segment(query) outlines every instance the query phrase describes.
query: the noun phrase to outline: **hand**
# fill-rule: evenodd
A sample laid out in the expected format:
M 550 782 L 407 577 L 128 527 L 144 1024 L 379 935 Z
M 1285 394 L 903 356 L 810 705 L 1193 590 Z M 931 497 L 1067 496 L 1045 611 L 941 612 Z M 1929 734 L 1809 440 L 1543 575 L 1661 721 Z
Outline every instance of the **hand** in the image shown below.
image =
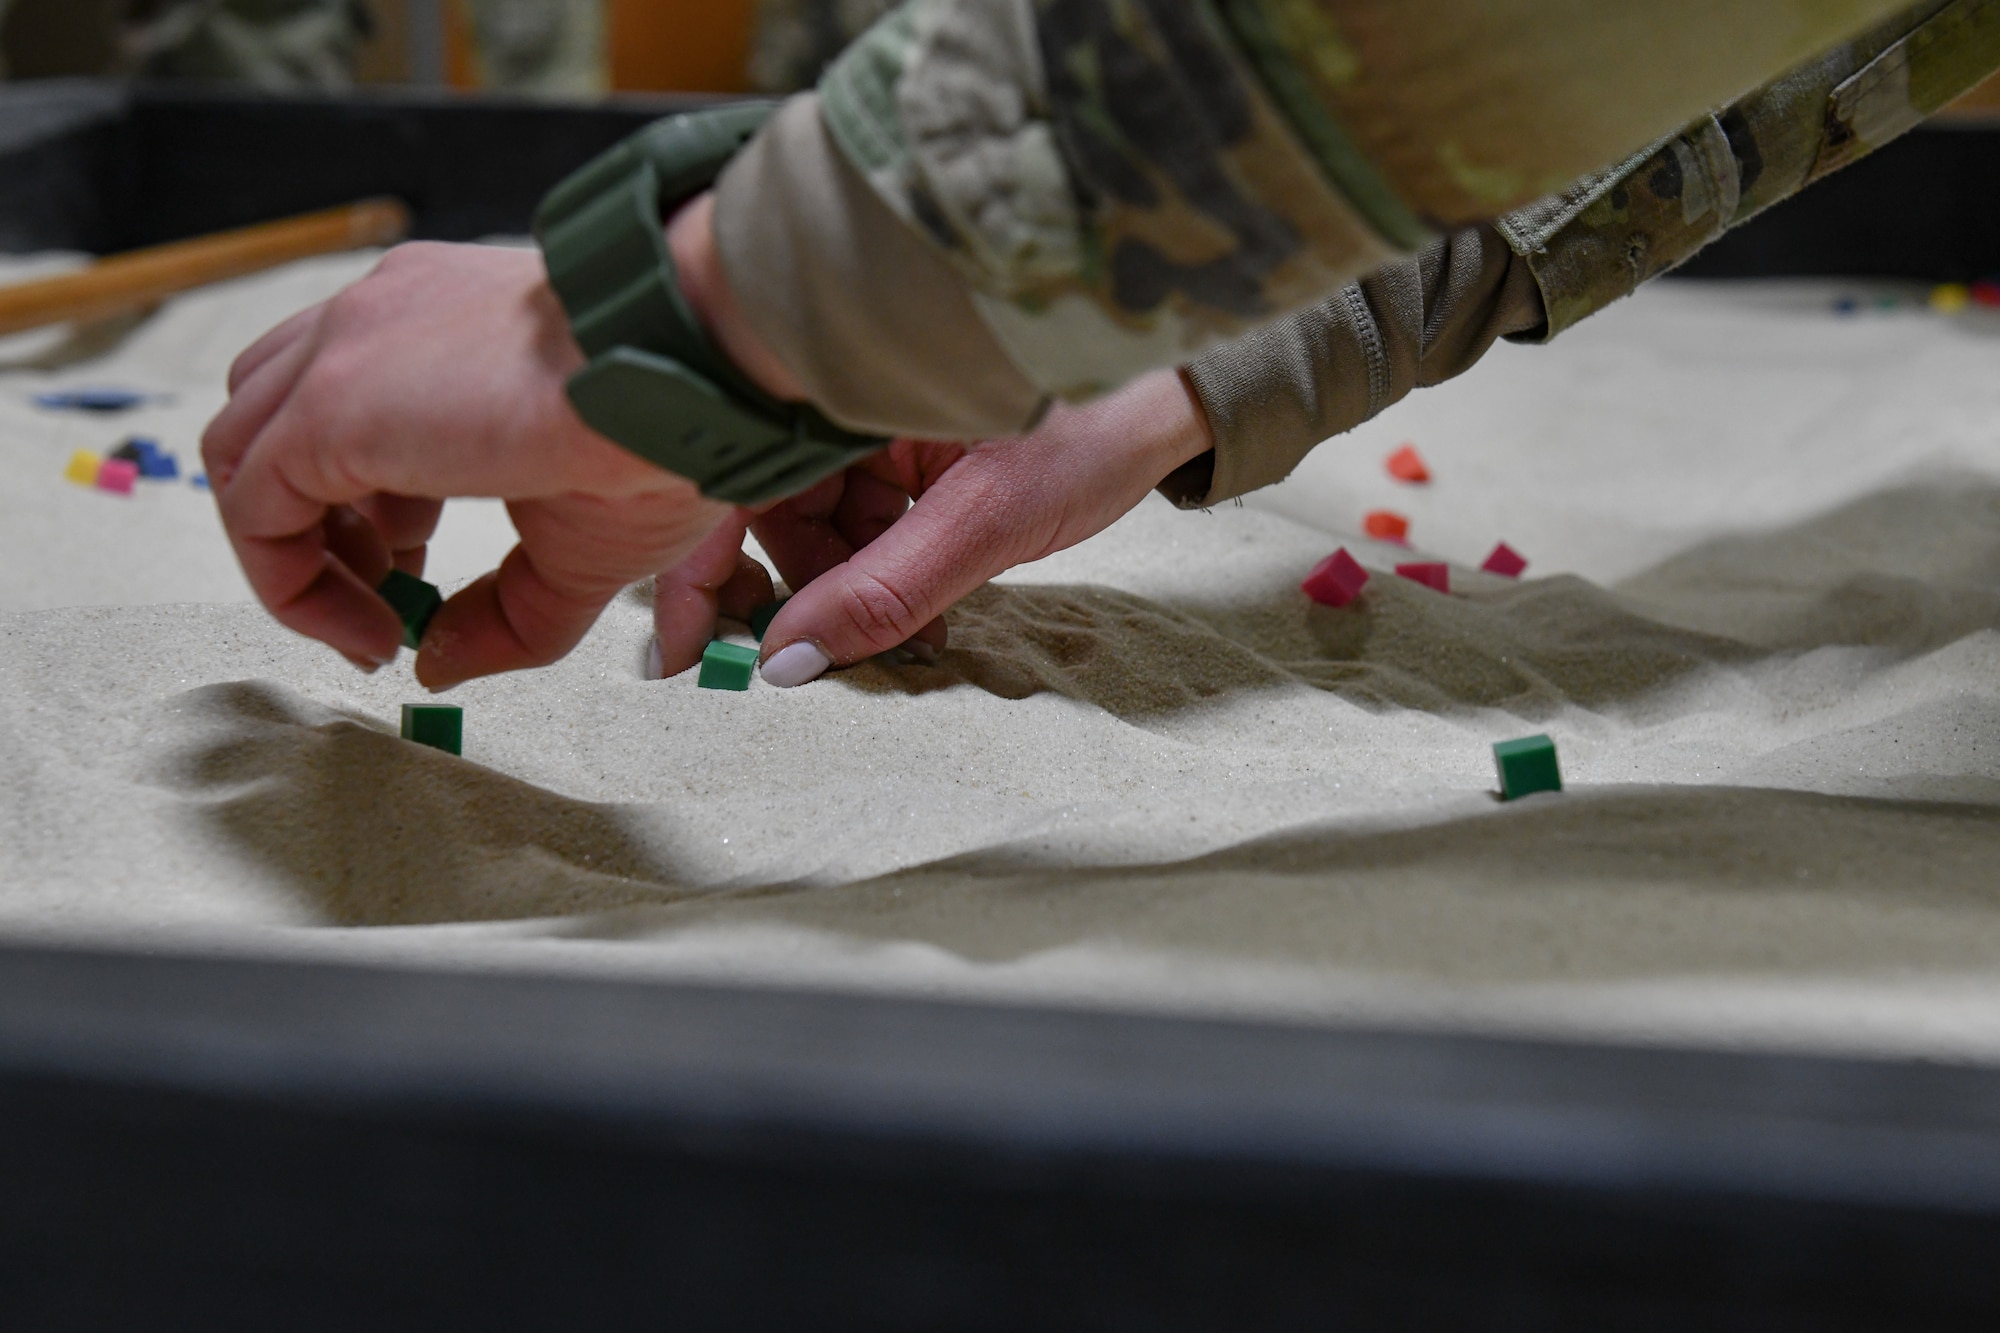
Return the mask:
M 740 619 L 772 597 L 770 575 L 739 550 L 745 530 L 752 530 L 788 583 L 799 590 L 774 620 L 764 637 L 763 677 L 781 687 L 803 684 L 826 671 L 901 645 L 930 660 L 945 646 L 944 611 L 1005 569 L 1061 551 L 1101 531 L 1132 508 L 1175 469 L 1214 447 L 1204 413 L 1177 372 L 1156 372 L 1093 404 L 1056 408 L 1038 429 L 1024 438 L 967 445 L 904 441 L 760 515 L 740 511 L 679 565 L 658 577 L 656 597 L 657 675 L 677 674 L 698 662 L 719 611 Z
M 392 251 L 367 279 L 279 326 L 242 355 L 230 372 L 231 400 L 204 435 L 203 455 L 228 535 L 257 596 L 281 622 L 371 668 L 394 658 L 403 627 L 373 589 L 393 565 L 418 573 L 445 498 L 466 494 L 504 498 L 521 540 L 498 569 L 455 594 L 432 622 L 417 661 L 417 679 L 435 691 L 481 675 L 548 664 L 569 652 L 621 588 L 685 557 L 732 510 L 588 430 L 569 407 L 563 385 L 582 362 L 537 253 L 480 247 L 414 244 Z

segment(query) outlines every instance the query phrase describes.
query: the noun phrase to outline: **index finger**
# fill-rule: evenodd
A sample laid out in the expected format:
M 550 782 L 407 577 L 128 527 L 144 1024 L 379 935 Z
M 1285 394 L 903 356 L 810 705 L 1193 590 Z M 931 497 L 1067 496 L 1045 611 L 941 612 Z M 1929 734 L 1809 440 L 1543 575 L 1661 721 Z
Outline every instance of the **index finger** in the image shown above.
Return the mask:
M 320 641 L 353 658 L 383 664 L 393 660 L 402 640 L 402 624 L 392 609 L 329 549 L 323 524 L 334 507 L 363 499 L 366 493 L 326 476 L 294 476 L 287 461 L 299 455 L 252 447 L 229 484 L 216 495 L 224 526 L 253 592 L 278 621 L 297 632 Z

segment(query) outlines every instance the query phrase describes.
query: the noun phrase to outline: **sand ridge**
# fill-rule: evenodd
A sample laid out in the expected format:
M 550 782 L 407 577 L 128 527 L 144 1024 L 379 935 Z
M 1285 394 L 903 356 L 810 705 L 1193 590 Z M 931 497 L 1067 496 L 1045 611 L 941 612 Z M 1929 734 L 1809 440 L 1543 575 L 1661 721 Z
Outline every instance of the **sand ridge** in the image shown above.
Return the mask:
M 643 589 L 624 596 L 575 656 L 553 669 L 462 687 L 469 737 L 463 762 L 398 742 L 395 707 L 418 697 L 403 665 L 367 679 L 223 589 L 99 605 L 104 562 L 9 603 L 0 625 L 0 928 L 10 933 L 462 966 L 575 967 L 1259 1014 L 2000 1057 L 2000 391 L 1965 373 L 2000 349 L 1986 328 L 1922 318 L 1838 323 L 1787 287 L 1650 292 L 1555 349 L 1500 349 L 1504 366 L 1425 396 L 1317 455 L 1293 483 L 1207 516 L 1149 503 L 1094 543 L 1014 573 L 953 611 L 951 648 L 938 668 L 866 665 L 802 690 L 722 694 L 638 679 L 648 615 Z M 162 495 L 131 545 L 104 526 L 109 498 L 65 493 L 62 538 L 130 561 L 185 548 L 198 571 L 220 540 L 208 515 Z M 1490 742 L 1542 729 L 1558 737 L 1570 792 L 1505 807 L 1491 796 Z M 1352 538 L 1361 511 L 1390 502 L 1414 514 L 1418 549 L 1457 561 L 1449 600 L 1385 572 L 1404 552 Z M 1295 581 L 1339 540 L 1378 572 L 1361 606 L 1341 613 L 1308 604 Z M 438 554 L 462 579 L 506 539 L 478 510 Z M 1421 494 L 1382 478 L 1379 458 L 1415 434 L 1440 481 Z M 1537 561 L 1518 585 L 1469 568 L 1503 536 Z M 58 484 L 18 469 L 7 504 L 25 513 Z M 189 403 L 213 392 L 206 363 L 187 372 Z M 112 358 L 149 356 L 146 328 Z

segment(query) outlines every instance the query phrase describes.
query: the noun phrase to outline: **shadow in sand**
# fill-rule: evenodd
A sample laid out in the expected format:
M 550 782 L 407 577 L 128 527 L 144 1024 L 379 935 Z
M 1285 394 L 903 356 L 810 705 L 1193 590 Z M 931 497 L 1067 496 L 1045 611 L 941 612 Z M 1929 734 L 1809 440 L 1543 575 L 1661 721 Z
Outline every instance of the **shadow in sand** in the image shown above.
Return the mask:
M 1404 580 L 1377 578 L 1364 601 L 1337 613 L 1310 605 L 1291 584 L 1246 593 L 1245 603 L 1222 613 L 1092 585 L 989 585 L 965 599 L 952 612 L 951 645 L 939 670 L 924 672 L 849 672 L 835 678 L 856 690 L 918 694 L 967 684 L 1012 700 L 1047 691 L 1078 699 L 1136 723 L 1182 710 L 1219 695 L 1293 684 L 1327 690 L 1366 707 L 1446 711 L 1500 707 L 1527 717 L 1547 716 L 1569 703 L 1593 708 L 1643 695 L 1704 667 L 1752 659 L 1756 650 L 1726 639 L 1656 622 L 1627 610 L 1612 596 L 1579 579 L 1565 577 L 1445 598 Z
M 1418 709 L 1438 713 L 1495 707 L 1535 720 L 1571 705 L 1594 709 L 1637 702 L 1702 670 L 1735 667 L 1831 645 L 1867 645 L 1914 656 L 2000 624 L 2000 491 L 1985 483 L 1943 484 L 1890 491 L 1780 532 L 1717 539 L 1611 591 L 1567 575 L 1513 584 L 1476 574 L 1461 574 L 1462 592 L 1447 598 L 1395 577 L 1377 576 L 1356 605 L 1337 611 L 1311 605 L 1287 576 L 1243 588 L 1229 605 L 1145 597 L 1096 585 L 988 585 L 951 612 L 951 648 L 935 671 L 856 670 L 834 678 L 849 689 L 916 694 L 969 685 L 1012 700 L 1054 691 L 1140 724 L 1222 694 L 1294 684 L 1330 691 L 1369 709 Z
M 167 758 L 154 767 L 149 780 L 202 800 L 204 815 L 241 851 L 272 870 L 330 924 L 400 925 L 547 917 L 672 901 L 689 893 L 669 853 L 631 832 L 619 809 L 574 801 L 450 756 L 402 741 L 365 719 L 338 718 L 268 683 L 244 682 L 192 690 L 162 714 L 190 732 L 184 743 L 165 735 Z
M 716 922 L 782 922 L 884 941 L 922 943 L 985 962 L 1082 945 L 1161 951 L 1275 965 L 1335 966 L 1461 982 L 1633 979 L 1697 974 L 1952 969 L 1994 972 L 2000 960 L 2000 804 L 1838 797 L 1770 788 L 1595 788 L 1508 806 L 1472 807 L 1442 823 L 1383 831 L 1328 825 L 1300 828 L 1183 862 L 1080 869 L 1048 861 L 1035 844 L 996 848 L 849 885 L 735 893 L 595 926 L 632 934 Z
M 1617 591 L 1629 606 L 1669 623 L 1730 638 L 1765 651 L 1795 652 L 1840 645 L 1875 646 L 1906 656 L 1931 651 L 1977 632 L 2000 629 L 2000 487 L 1981 477 L 1938 481 L 1881 492 L 1779 532 L 1720 537 L 1622 583 Z

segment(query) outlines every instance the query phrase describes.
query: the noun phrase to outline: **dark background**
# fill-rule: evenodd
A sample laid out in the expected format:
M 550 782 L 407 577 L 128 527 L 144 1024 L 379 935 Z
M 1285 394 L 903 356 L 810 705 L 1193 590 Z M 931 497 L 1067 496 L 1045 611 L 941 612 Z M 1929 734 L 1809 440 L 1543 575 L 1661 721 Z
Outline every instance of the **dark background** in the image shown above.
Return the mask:
M 410 93 L 351 98 L 263 98 L 158 87 L 47 83 L 0 92 L 0 251 L 79 248 L 103 254 L 381 195 L 399 195 L 415 209 L 417 236 L 441 240 L 524 234 L 540 195 L 569 171 L 647 120 L 705 100 L 697 96 L 637 98 L 564 106 Z M 1729 234 L 1680 271 L 1689 278 L 1835 275 L 1964 281 L 2000 274 L 2000 123 L 1961 118 L 1921 129 Z

